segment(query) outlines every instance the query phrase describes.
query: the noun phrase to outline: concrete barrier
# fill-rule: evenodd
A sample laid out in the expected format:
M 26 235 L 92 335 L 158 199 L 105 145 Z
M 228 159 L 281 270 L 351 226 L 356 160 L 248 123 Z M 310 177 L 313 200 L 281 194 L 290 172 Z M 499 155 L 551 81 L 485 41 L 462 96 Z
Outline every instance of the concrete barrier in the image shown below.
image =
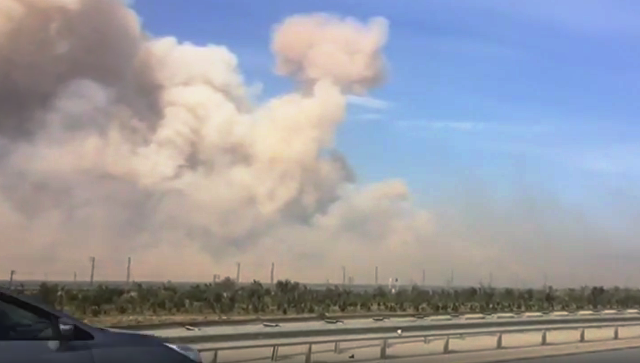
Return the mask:
M 251 349 L 271 349 L 271 361 L 277 361 L 279 352 L 284 357 L 280 351 L 289 347 L 304 347 L 304 356 L 304 363 L 312 363 L 313 354 L 325 355 L 320 360 L 324 362 L 332 362 L 331 355 L 350 354 L 356 349 L 370 349 L 371 343 L 360 348 L 356 346 L 344 347 L 357 342 L 379 342 L 377 356 L 371 356 L 372 359 L 390 359 L 389 350 L 402 348 L 411 356 L 442 354 L 447 355 L 460 352 L 483 351 L 495 349 L 499 350 L 505 348 L 530 347 L 532 342 L 538 341 L 537 346 L 579 343 L 584 343 L 590 340 L 602 342 L 602 337 L 589 338 L 586 332 L 590 330 L 604 333 L 604 339 L 615 340 L 621 340 L 620 329 L 635 329 L 636 335 L 640 335 L 640 321 L 632 324 L 620 325 L 611 324 L 605 325 L 592 324 L 583 326 L 573 325 L 550 327 L 531 327 L 521 328 L 456 331 L 397 337 L 399 336 L 375 337 L 367 336 L 351 338 L 347 337 L 326 340 L 318 339 L 287 342 L 260 342 L 256 344 L 242 344 L 226 345 L 222 344 L 209 348 L 195 346 L 203 354 L 208 354 L 211 358 L 207 361 L 211 363 L 218 363 L 219 352 L 234 350 L 240 355 Z M 334 349 L 325 350 L 319 347 L 329 344 L 333 345 Z M 431 344 L 439 340 L 443 344 L 439 347 Z M 393 358 L 400 357 L 394 353 Z M 286 356 L 291 359 L 291 353 Z M 238 356 L 233 355 L 236 361 Z

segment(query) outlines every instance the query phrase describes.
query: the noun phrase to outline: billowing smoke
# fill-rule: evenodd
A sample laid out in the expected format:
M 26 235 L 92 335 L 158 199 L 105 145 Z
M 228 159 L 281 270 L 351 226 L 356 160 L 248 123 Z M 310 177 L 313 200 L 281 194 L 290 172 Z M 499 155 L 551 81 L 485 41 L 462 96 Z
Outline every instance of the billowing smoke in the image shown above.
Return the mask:
M 570 218 L 551 202 L 529 213 L 531 202 L 500 210 L 490 208 L 492 200 L 474 192 L 465 196 L 461 187 L 432 214 L 414 207 L 405 184 L 398 179 L 360 187 L 347 161 L 334 147 L 335 130 L 344 119 L 347 93 L 363 94 L 385 80 L 384 48 L 389 24 L 383 19 L 372 19 L 368 23 L 322 14 L 292 16 L 273 28 L 272 48 L 277 73 L 299 82 L 296 91 L 256 106 L 238 68 L 238 58 L 222 45 L 197 46 L 170 38 L 151 38 L 142 31 L 137 15 L 117 0 L 1 0 L 0 11 L 0 267 L 18 270 L 17 278 L 71 278 L 74 271 L 86 279 L 90 256 L 95 256 L 97 279 L 124 279 L 127 256 L 133 256 L 133 274 L 136 279 L 209 280 L 214 273 L 234 276 L 235 261 L 242 261 L 243 278 L 267 279 L 271 262 L 277 263 L 277 277 L 308 281 L 341 280 L 340 265 L 358 280 L 372 282 L 374 266 L 380 266 L 380 278 L 418 276 L 425 267 L 431 282 L 440 282 L 455 268 L 457 282 L 476 282 L 491 271 L 508 283 L 516 272 L 525 279 L 546 271 L 571 279 L 571 266 L 581 267 L 588 260 L 571 251 L 549 250 L 558 245 L 594 246 L 602 241 L 590 223 Z
M 99 277 L 119 279 L 126 256 L 133 255 L 136 278 L 180 279 L 207 278 L 213 273 L 232 266 L 235 259 L 243 260 L 248 276 L 276 260 L 281 273 L 300 271 L 298 279 L 323 279 L 326 273 L 315 269 L 354 260 L 354 255 L 371 248 L 372 254 L 357 259 L 374 258 L 373 252 L 406 248 L 419 242 L 431 226 L 428 217 L 408 204 L 408 191 L 400 180 L 357 188 L 349 165 L 333 146 L 334 133 L 345 115 L 345 92 L 365 92 L 385 78 L 382 50 L 387 38 L 387 22 L 376 18 L 365 24 L 324 14 L 293 16 L 274 28 L 272 46 L 279 73 L 299 80 L 304 93 L 291 93 L 259 105 L 252 104 L 235 56 L 225 46 L 197 46 L 170 38 L 148 38 L 141 29 L 136 15 L 116 0 L 11 0 L 0 3 L 0 225 L 3 232 L 1 264 L 25 271 L 70 273 L 78 269 L 86 271 L 88 256 L 97 256 Z
M 353 19 L 342 19 L 323 14 L 292 16 L 275 28 L 272 49 L 277 60 L 276 71 L 282 75 L 293 76 L 302 81 L 313 84 L 327 79 L 346 90 L 357 92 L 363 92 L 381 83 L 384 79 L 384 59 L 380 51 L 387 40 L 388 24 L 385 18 L 373 18 L 366 26 Z

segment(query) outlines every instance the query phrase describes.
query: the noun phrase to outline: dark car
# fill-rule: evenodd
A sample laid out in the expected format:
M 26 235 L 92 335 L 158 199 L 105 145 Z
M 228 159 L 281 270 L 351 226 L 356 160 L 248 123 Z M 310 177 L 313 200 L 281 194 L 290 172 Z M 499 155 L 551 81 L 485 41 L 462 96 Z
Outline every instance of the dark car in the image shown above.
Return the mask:
M 90 326 L 64 313 L 55 310 L 28 298 L 16 295 L 5 289 L 0 289 L 0 363 L 10 362 L 39 363 L 134 363 L 143 362 L 166 363 L 202 363 L 200 355 L 194 348 L 170 344 L 155 336 L 130 332 L 112 330 Z

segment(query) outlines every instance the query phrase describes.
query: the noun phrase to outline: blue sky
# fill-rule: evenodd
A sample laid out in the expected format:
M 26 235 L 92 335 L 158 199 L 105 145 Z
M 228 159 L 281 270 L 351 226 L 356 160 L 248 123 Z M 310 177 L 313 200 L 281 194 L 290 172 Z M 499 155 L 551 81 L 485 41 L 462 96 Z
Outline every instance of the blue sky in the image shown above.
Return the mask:
M 265 98 L 289 91 L 292 83 L 272 74 L 273 58 L 269 51 L 271 27 L 288 16 L 297 13 L 323 11 L 365 19 L 381 15 L 390 21 L 390 37 L 385 51 L 389 64 L 389 81 L 368 95 L 375 99 L 351 100 L 348 117 L 337 137 L 338 147 L 347 156 L 362 183 L 396 177 L 406 180 L 420 203 L 428 204 L 441 192 L 474 180 L 481 181 L 494 195 L 502 195 L 524 183 L 546 190 L 563 200 L 584 207 L 602 205 L 602 200 L 618 189 L 634 195 L 640 176 L 639 146 L 640 70 L 637 66 L 640 50 L 640 1 L 549 0 L 455 0 L 337 0 L 318 2 L 291 0 L 183 0 L 137 0 L 134 5 L 148 31 L 157 36 L 172 35 L 189 42 L 224 44 L 239 56 L 241 68 L 249 83 L 261 82 Z

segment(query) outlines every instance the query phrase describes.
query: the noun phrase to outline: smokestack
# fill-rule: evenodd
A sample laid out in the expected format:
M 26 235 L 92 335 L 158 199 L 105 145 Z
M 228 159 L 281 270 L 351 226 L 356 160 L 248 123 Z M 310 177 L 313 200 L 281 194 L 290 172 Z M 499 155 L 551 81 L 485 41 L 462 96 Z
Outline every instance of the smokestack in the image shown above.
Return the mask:
M 13 288 L 12 287 L 13 281 L 14 276 L 16 272 L 15 270 L 11 270 L 10 273 L 9 285 L 9 289 Z
M 375 269 L 375 284 L 377 287 L 378 283 L 378 266 L 376 266 Z
M 274 285 L 274 278 L 275 264 L 276 263 L 272 262 L 271 267 L 270 277 L 270 281 L 271 285 Z
M 93 286 L 94 279 L 95 263 L 95 258 L 96 257 L 92 256 L 90 258 L 91 267 L 90 276 L 90 283 L 89 281 L 90 286 Z
M 126 276 L 126 283 L 128 287 L 130 283 L 131 261 L 131 257 L 128 257 L 127 269 Z
M 240 283 L 240 277 L 241 263 L 239 262 L 235 263 L 237 264 L 237 270 L 236 279 L 236 283 Z

